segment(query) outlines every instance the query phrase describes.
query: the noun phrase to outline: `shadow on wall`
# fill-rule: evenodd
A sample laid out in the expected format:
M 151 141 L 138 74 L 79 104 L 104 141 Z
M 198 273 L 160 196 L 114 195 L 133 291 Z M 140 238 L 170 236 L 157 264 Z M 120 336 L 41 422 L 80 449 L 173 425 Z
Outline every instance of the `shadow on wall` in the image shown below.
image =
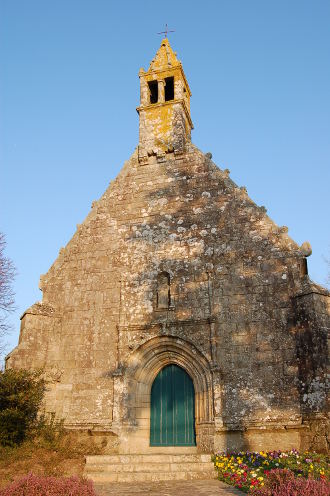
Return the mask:
M 291 448 L 300 445 L 303 410 L 301 406 L 304 395 L 302 388 L 306 375 L 313 376 L 323 372 L 324 362 L 322 356 L 323 336 L 314 350 L 313 339 L 305 346 L 309 323 L 308 317 L 304 334 L 297 330 L 297 308 L 294 297 L 308 281 L 301 273 L 302 257 L 296 245 L 287 237 L 286 232 L 274 225 L 265 215 L 265 210 L 256 206 L 248 197 L 244 188 L 239 188 L 205 156 L 193 148 L 193 153 L 185 156 L 184 160 L 174 160 L 174 154 L 169 154 L 166 162 L 149 166 L 141 166 L 141 174 L 157 175 L 148 192 L 140 197 L 146 221 L 134 226 L 128 238 L 129 259 L 126 255 L 127 248 L 119 247 L 118 256 L 124 268 L 121 284 L 121 319 L 119 327 L 126 328 L 119 338 L 119 366 L 124 371 L 133 353 L 151 339 L 166 335 L 185 341 L 195 347 L 207 361 L 212 374 L 212 417 L 208 431 L 217 449 L 265 449 L 273 447 Z M 305 364 L 312 348 L 314 358 L 307 371 Z M 322 399 L 319 408 L 320 413 L 325 406 Z M 133 393 L 127 390 L 127 399 Z M 134 171 L 130 179 L 134 182 Z

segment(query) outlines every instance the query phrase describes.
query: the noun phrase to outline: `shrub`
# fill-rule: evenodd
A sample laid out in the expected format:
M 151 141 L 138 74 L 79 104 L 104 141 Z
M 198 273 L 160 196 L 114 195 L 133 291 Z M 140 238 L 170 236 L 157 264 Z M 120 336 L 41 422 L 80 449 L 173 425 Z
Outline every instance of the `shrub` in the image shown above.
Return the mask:
M 0 496 L 82 496 L 96 496 L 92 481 L 88 481 L 77 477 L 64 478 L 48 477 L 43 477 L 30 474 L 12 483 L 4 489 L 0 491 Z
M 278 469 L 276 470 L 271 470 L 267 478 L 265 486 L 261 489 L 258 489 L 252 492 L 253 496 L 330 496 L 330 484 L 324 480 L 306 479 L 302 477 L 295 477 L 294 473 L 289 470 L 285 470 Z
M 10 369 L 3 372 L 0 370 L 0 444 L 11 446 L 21 443 L 36 427 L 38 423 L 37 419 L 38 411 L 44 395 L 45 389 L 45 382 L 41 375 L 41 371 L 14 370 Z
M 35 432 L 38 444 L 51 449 L 58 449 L 59 445 L 67 433 L 64 428 L 64 424 L 63 420 L 57 420 L 54 414 L 48 415 L 43 414 L 39 416 L 38 422 L 36 426 Z

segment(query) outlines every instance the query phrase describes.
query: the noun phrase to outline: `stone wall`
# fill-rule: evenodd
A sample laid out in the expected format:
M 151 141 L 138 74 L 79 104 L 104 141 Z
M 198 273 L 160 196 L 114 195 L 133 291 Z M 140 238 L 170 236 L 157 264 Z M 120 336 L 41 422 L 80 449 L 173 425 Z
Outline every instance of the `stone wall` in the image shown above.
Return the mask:
M 302 269 L 305 254 L 287 234 L 287 228 L 276 226 L 267 215 L 265 208 L 255 205 L 244 188 L 239 187 L 229 178 L 229 172 L 218 169 L 209 157 L 187 141 L 185 152 L 179 155 L 169 151 L 163 156 L 149 156 L 141 165 L 137 150 L 99 201 L 93 203 L 91 212 L 40 282 L 44 300 L 24 313 L 19 346 L 7 358 L 7 367 L 44 367 L 50 384 L 44 406 L 71 428 L 110 432 L 119 436 L 120 450 L 129 451 L 148 449 L 150 387 L 159 369 L 170 362 L 184 367 L 192 378 L 195 386 L 197 443 L 200 451 L 235 447 L 253 449 L 305 447 L 314 443 L 326 449 L 325 428 L 325 334 L 329 327 L 328 293 L 312 284 Z M 166 274 L 169 282 L 168 306 L 161 305 L 159 274 Z

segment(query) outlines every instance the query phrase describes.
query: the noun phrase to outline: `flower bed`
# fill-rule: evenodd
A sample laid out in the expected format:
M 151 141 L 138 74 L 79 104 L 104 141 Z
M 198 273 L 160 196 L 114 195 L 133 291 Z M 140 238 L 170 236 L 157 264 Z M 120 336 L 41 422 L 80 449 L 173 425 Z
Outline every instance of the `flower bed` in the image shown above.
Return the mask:
M 92 482 L 73 476 L 68 478 L 62 477 L 50 477 L 38 476 L 31 473 L 26 476 L 20 478 L 2 490 L 0 488 L 0 496 L 80 496 L 96 496 Z
M 252 489 L 253 496 L 330 496 L 330 485 L 327 481 L 320 479 L 316 480 L 311 478 L 307 478 L 295 476 L 294 472 L 288 469 L 276 469 L 271 470 L 265 481 L 265 486 L 259 489 Z
M 264 485 L 271 470 L 278 469 L 288 469 L 297 477 L 325 480 L 329 480 L 329 461 L 326 456 L 314 453 L 299 453 L 294 449 L 289 452 L 276 451 L 268 452 L 262 452 L 219 453 L 214 458 L 214 462 L 219 474 L 219 479 L 244 491 L 252 493 L 257 489 L 261 489 Z

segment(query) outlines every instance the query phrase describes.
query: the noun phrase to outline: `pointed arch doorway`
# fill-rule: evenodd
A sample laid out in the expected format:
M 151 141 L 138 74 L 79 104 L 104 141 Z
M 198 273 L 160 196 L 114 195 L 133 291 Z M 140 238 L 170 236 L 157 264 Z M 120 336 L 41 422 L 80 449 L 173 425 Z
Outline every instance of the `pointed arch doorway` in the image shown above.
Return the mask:
M 154 381 L 151 390 L 150 433 L 150 446 L 196 446 L 195 425 L 195 394 L 193 381 L 183 368 L 173 364 L 170 364 L 161 369 Z

